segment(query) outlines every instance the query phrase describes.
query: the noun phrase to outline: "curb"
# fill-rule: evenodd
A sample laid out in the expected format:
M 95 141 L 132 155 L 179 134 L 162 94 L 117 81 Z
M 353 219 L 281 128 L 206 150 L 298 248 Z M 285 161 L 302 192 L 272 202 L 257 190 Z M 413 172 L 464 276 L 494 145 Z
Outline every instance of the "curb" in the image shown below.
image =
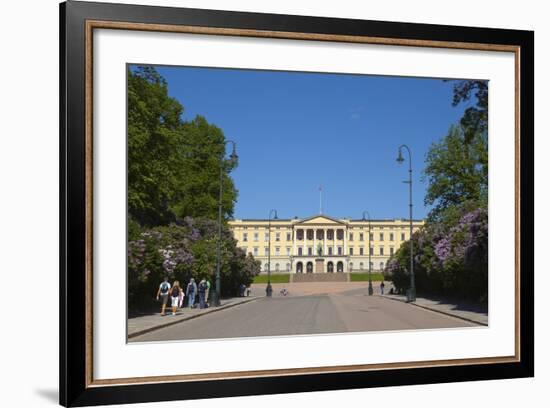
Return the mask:
M 236 303 L 232 303 L 224 306 L 214 307 L 202 313 L 197 314 L 180 318 L 181 319 L 174 320 L 151 327 L 144 329 L 128 334 L 127 338 L 130 339 L 153 331 L 167 327 L 186 321 L 190 320 L 219 311 L 227 309 L 236 306 L 244 304 L 260 299 L 260 297 L 251 297 L 253 298 Z
M 419 308 L 432 311 L 441 314 L 459 319 L 463 320 L 468 322 L 478 324 L 476 325 L 488 326 L 488 324 L 483 322 L 454 314 L 449 312 L 443 311 L 426 306 L 421 305 L 396 298 L 379 295 L 374 295 L 378 297 L 395 301 L 409 304 Z

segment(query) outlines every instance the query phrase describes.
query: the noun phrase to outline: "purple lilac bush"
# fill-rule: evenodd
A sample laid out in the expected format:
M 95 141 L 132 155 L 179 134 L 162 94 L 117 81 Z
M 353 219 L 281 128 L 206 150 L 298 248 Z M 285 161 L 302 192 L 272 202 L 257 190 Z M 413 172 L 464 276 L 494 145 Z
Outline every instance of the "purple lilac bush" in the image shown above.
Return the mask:
M 486 208 L 477 207 L 473 210 L 467 211 L 458 217 L 456 221 L 448 225 L 441 222 L 428 222 L 423 229 L 413 235 L 415 277 L 417 290 L 421 293 L 467 298 L 483 302 L 487 302 L 488 266 L 488 216 Z M 410 286 L 409 263 L 409 242 L 405 242 L 387 264 L 386 273 L 393 282 L 399 292 L 403 292 Z
M 182 220 L 168 226 L 157 227 L 140 232 L 135 239 L 128 241 L 128 274 L 129 304 L 131 308 L 136 309 L 150 304 L 162 279 L 167 276 L 171 282 L 178 279 L 183 286 L 192 277 L 198 280 L 205 278 L 213 283 L 216 266 L 216 252 L 218 240 L 218 227 L 215 221 L 204 219 L 194 219 L 187 217 Z M 260 270 L 259 262 L 248 256 L 236 246 L 236 242 L 228 228 L 224 226 L 222 230 L 222 239 L 221 243 L 222 263 L 221 273 L 222 283 L 222 294 L 231 294 L 237 291 L 240 284 L 250 284 L 254 276 L 258 274 Z

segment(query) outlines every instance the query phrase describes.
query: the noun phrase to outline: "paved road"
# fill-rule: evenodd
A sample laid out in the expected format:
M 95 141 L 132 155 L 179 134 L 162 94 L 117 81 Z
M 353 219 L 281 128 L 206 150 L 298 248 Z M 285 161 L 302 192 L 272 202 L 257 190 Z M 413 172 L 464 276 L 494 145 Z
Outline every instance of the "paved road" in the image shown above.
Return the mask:
M 133 338 L 132 341 L 155 341 L 244 337 L 307 334 L 354 332 L 367 331 L 446 328 L 476 326 L 475 324 L 403 303 L 376 296 L 368 297 L 364 288 L 337 293 L 302 296 L 265 298 L 207 315 Z

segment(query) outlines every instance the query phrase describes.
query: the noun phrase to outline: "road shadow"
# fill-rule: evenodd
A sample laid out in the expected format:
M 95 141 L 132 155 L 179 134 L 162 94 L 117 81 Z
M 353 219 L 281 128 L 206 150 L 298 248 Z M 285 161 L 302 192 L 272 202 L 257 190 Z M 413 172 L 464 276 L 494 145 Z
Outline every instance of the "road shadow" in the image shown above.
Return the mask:
M 452 310 L 461 311 L 471 312 L 484 314 L 488 315 L 488 304 L 478 303 L 466 300 L 460 299 L 447 298 L 435 296 L 429 296 L 417 294 L 420 296 L 428 300 L 430 300 L 442 305 L 450 305 Z

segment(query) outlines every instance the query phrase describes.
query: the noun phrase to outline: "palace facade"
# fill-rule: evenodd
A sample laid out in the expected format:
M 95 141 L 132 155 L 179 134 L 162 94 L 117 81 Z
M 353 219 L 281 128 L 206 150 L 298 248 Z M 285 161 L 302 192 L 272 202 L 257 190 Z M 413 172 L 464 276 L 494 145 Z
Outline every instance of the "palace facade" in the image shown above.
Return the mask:
M 323 215 L 317 215 L 303 219 L 238 219 L 230 221 L 229 225 L 240 248 L 249 253 L 261 262 L 261 271 L 267 273 L 269 248 L 271 246 L 270 261 L 272 273 L 320 273 L 343 272 L 366 272 L 369 268 L 369 221 L 362 219 L 337 219 Z M 399 219 L 381 220 L 370 220 L 370 253 L 372 271 L 382 271 L 391 255 L 409 238 L 410 231 L 409 220 Z M 413 220 L 413 231 L 418 230 L 425 222 L 421 220 Z

